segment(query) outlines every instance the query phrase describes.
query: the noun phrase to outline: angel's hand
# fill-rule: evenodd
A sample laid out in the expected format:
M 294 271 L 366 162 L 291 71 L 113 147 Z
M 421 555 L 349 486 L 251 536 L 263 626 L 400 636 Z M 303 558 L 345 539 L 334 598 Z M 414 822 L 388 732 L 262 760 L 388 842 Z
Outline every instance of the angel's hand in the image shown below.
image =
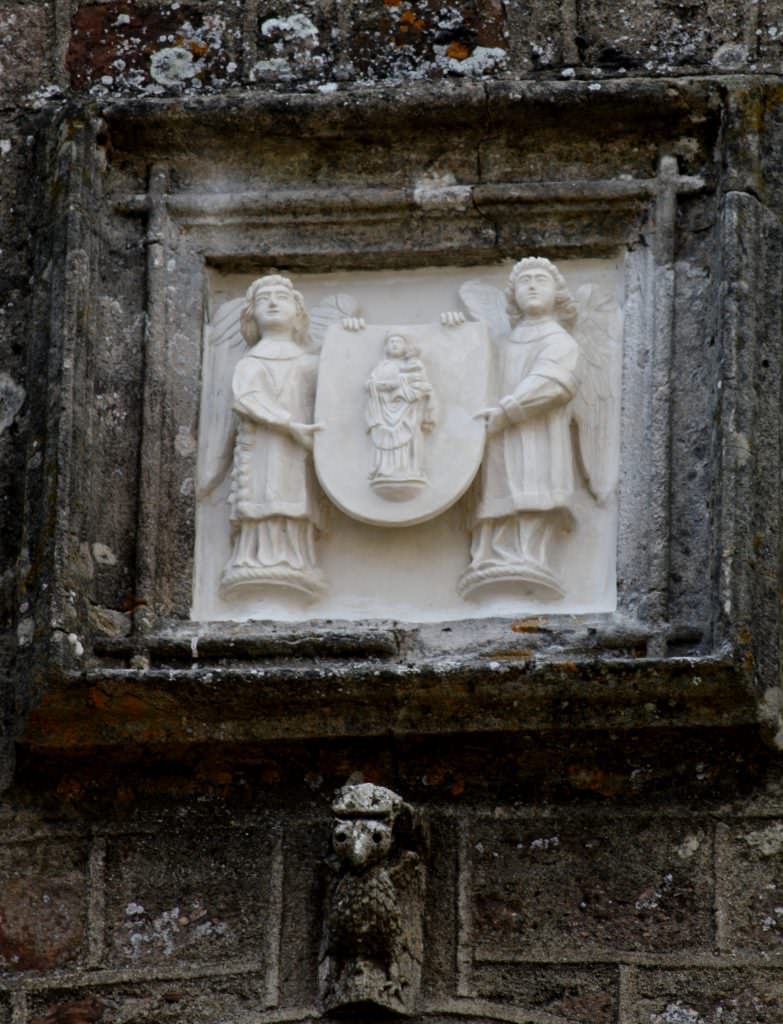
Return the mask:
M 477 419 L 484 418 L 487 431 L 490 434 L 498 433 L 507 427 L 509 422 L 504 410 L 500 407 L 490 407 L 479 410 L 472 418 Z
M 325 424 L 321 423 L 306 424 L 292 421 L 288 425 L 289 432 L 297 442 L 311 452 L 313 448 L 313 435 L 325 429 Z
M 354 332 L 357 332 L 365 328 L 366 324 L 364 319 L 360 317 L 347 317 L 342 320 L 342 325 L 344 329 Z
M 465 317 L 463 313 L 459 311 L 448 311 L 440 313 L 440 321 L 443 326 L 452 327 L 459 326 L 465 322 Z

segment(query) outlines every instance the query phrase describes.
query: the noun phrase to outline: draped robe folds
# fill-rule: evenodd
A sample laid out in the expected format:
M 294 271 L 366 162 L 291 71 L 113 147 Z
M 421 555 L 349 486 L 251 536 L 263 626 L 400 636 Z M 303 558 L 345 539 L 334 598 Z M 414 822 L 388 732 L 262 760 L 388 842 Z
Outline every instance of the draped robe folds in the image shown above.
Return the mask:
M 314 567 L 314 531 L 321 524 L 311 453 L 287 432 L 288 423 L 312 423 L 317 367 L 317 357 L 303 352 L 292 342 L 261 343 L 238 362 L 233 377 L 233 407 L 238 419 L 229 502 L 231 519 L 234 529 L 234 549 L 226 573 L 234 569 L 286 565 L 296 570 L 308 570 Z
M 423 424 L 432 424 L 434 417 L 434 407 L 431 388 L 422 362 L 415 358 L 390 359 L 383 361 L 376 366 L 367 382 L 368 394 L 366 421 L 376 455 L 370 478 L 424 479 L 421 464 L 421 432 Z
M 578 387 L 579 346 L 572 336 L 554 320 L 520 322 L 504 346 L 501 359 L 498 403 L 509 421 L 504 430 L 488 435 L 481 476 L 481 495 L 475 519 L 472 564 L 545 559 L 549 517 L 542 518 L 540 513 L 564 509 L 562 521 L 569 521 L 568 505 L 575 489 L 575 473 L 568 406 Z

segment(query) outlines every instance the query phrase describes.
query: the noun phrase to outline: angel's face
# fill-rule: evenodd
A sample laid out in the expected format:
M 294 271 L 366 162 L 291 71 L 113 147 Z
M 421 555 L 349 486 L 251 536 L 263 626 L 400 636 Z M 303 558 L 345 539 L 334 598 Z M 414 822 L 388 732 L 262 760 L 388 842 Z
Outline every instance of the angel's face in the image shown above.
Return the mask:
M 289 289 L 279 286 L 271 286 L 259 289 L 255 294 L 254 305 L 255 316 L 262 333 L 267 329 L 271 327 L 283 328 L 292 326 L 296 319 L 297 313 L 296 303 L 293 295 Z
M 524 315 L 528 316 L 539 317 L 551 314 L 554 310 L 556 289 L 555 281 L 547 271 L 539 268 L 534 268 L 520 274 L 515 283 L 515 297 L 519 308 Z

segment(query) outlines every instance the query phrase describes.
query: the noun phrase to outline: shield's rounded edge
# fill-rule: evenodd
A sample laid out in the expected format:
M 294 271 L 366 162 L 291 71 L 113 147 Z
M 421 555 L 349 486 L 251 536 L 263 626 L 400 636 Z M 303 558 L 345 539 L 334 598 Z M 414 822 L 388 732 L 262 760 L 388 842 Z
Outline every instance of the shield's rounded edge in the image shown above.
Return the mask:
M 347 516 L 365 524 L 387 528 L 415 526 L 441 515 L 467 493 L 479 470 L 484 448 L 484 427 L 479 421 L 472 425 L 476 411 L 486 406 L 490 375 L 490 344 L 485 323 L 471 322 L 454 328 L 437 325 L 368 325 L 364 332 L 354 333 L 337 324 L 330 326 L 322 347 L 315 407 L 315 422 L 324 422 L 325 429 L 314 436 L 314 463 L 318 480 L 327 498 Z M 362 412 L 358 412 L 349 398 L 361 395 L 364 402 L 366 380 L 382 353 L 383 338 L 392 331 L 426 336 L 432 345 L 424 355 L 432 375 L 431 381 L 443 412 L 448 412 L 451 399 L 458 399 L 460 419 L 471 435 L 468 440 L 456 436 L 451 447 L 445 423 L 439 440 L 443 465 L 436 467 L 435 475 L 444 493 L 438 498 L 434 489 L 409 503 L 382 501 L 367 483 L 368 447 Z M 462 394 L 454 395 L 456 377 L 437 370 L 459 346 L 471 372 L 460 375 Z M 449 453 L 456 447 L 467 457 L 455 462 Z M 442 479 L 451 476 L 449 488 L 443 488 Z M 463 465 L 463 472 L 455 472 L 454 465 Z

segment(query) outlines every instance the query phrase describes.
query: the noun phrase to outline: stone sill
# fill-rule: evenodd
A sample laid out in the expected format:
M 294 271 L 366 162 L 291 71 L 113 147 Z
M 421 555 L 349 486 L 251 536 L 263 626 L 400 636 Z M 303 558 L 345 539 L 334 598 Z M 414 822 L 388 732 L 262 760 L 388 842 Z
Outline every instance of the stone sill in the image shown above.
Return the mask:
M 22 743 L 32 749 L 65 755 L 89 749 L 238 744 L 344 738 L 526 732 L 728 728 L 761 724 L 758 701 L 747 675 L 729 651 L 672 655 L 671 651 L 697 645 L 697 632 L 685 630 L 664 637 L 582 622 L 565 627 L 562 621 L 531 619 L 511 623 L 491 621 L 427 626 L 338 624 L 303 627 L 223 624 L 181 629 L 144 638 L 105 640 L 95 647 L 98 657 L 85 669 L 56 672 L 43 682 L 44 697 L 32 713 Z

